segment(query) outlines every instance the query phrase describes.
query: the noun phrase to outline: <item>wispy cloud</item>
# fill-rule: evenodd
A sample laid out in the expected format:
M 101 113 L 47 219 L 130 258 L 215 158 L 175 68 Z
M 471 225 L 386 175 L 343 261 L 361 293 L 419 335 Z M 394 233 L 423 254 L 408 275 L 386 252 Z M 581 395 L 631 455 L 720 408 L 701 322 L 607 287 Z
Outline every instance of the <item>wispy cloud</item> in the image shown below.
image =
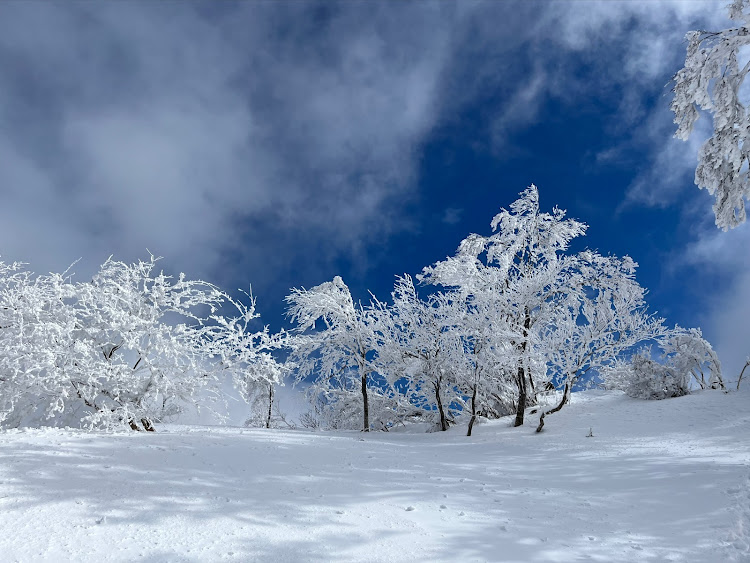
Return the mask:
M 443 223 L 450 225 L 454 225 L 460 222 L 463 210 L 459 208 L 454 208 L 450 207 L 445 209 L 441 219 Z

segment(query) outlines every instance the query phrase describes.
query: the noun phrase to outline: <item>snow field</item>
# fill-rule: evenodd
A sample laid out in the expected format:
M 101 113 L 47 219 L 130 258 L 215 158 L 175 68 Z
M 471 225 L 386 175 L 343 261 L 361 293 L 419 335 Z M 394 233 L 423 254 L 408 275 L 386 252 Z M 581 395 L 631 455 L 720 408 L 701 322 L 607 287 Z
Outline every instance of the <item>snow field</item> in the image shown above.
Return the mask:
M 0 561 L 491 561 L 514 562 L 621 561 L 678 561 L 689 562 L 750 561 L 750 393 L 703 392 L 659 402 L 636 401 L 618 393 L 587 392 L 574 395 L 574 403 L 548 418 L 544 433 L 535 435 L 533 414 L 524 428 L 510 428 L 508 419 L 479 425 L 470 439 L 462 435 L 464 427 L 431 434 L 401 431 L 387 433 L 267 431 L 237 428 L 162 426 L 157 433 L 95 434 L 55 429 L 4 431 L 0 438 Z

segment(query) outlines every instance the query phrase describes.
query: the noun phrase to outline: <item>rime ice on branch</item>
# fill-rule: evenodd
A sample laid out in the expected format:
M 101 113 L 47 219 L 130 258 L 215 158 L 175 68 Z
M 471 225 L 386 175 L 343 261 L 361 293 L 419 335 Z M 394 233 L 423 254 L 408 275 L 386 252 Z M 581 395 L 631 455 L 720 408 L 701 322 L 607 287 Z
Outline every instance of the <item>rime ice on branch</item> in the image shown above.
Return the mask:
M 674 121 L 679 126 L 674 136 L 684 140 L 688 139 L 699 116 L 699 108 L 713 115 L 713 134 L 700 149 L 694 183 L 715 196 L 714 210 L 717 226 L 725 230 L 736 227 L 746 221 L 746 203 L 750 196 L 750 171 L 748 167 L 750 152 L 750 119 L 747 108 L 747 92 L 744 81 L 750 69 L 747 48 L 750 44 L 750 2 L 746 0 L 735 0 L 729 7 L 730 18 L 741 25 L 717 32 L 693 31 L 687 34 L 688 45 L 684 67 L 673 76 L 673 98 L 671 108 L 675 115 Z

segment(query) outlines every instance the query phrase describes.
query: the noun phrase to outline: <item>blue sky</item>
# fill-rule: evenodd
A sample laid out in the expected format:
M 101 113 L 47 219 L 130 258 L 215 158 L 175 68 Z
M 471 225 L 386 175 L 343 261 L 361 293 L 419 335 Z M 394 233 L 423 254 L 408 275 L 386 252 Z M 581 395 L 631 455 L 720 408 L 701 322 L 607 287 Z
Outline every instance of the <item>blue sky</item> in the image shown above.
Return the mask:
M 1 2 L 0 20 L 0 256 L 28 262 L 35 271 L 62 270 L 81 256 L 76 275 L 86 278 L 108 255 L 131 261 L 150 252 L 163 256 L 165 269 L 207 279 L 229 290 L 252 284 L 264 320 L 275 329 L 285 325 L 282 300 L 292 286 L 313 286 L 340 274 L 358 298 L 367 299 L 367 289 L 386 299 L 396 274 L 416 272 L 451 253 L 469 232 L 488 233 L 491 217 L 532 182 L 539 186 L 543 208 L 561 207 L 591 226 L 582 244 L 605 253 L 629 254 L 640 264 L 639 281 L 650 290 L 649 304 L 672 324 L 700 327 L 719 351 L 730 379 L 749 352 L 747 328 L 750 311 L 750 230 L 745 226 L 726 234 L 713 227 L 710 196 L 693 186 L 696 152 L 711 123 L 704 116 L 690 143 L 673 140 L 668 81 L 684 60 L 684 33 L 695 28 L 726 28 L 725 1 L 607 2 L 391 2 L 91 3 Z

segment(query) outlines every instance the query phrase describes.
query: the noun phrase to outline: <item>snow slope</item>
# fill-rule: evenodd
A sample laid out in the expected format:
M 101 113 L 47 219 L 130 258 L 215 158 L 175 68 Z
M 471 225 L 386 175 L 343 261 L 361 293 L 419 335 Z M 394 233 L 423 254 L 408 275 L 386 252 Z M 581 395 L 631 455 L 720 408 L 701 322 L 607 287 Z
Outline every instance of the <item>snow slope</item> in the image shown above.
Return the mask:
M 0 561 L 509 561 L 532 562 L 603 561 L 677 561 L 692 562 L 750 561 L 750 393 L 708 391 L 659 402 L 640 402 L 615 393 L 591 392 L 574 394 L 574 403 L 549 419 L 544 434 L 534 435 L 534 423 L 514 430 L 507 419 L 481 425 L 469 439 L 459 427 L 447 433 L 320 433 L 232 428 L 164 426 L 156 434 L 93 434 L 57 429 L 4 431 L 0 435 Z

